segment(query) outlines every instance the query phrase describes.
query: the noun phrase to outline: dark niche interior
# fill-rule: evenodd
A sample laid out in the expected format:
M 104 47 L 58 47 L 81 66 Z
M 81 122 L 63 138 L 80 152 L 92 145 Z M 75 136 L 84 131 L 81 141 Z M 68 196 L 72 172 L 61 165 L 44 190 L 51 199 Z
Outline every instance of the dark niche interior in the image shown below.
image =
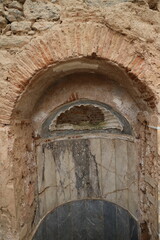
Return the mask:
M 91 127 L 91 126 L 94 127 L 99 124 L 104 122 L 104 115 L 102 111 L 97 107 L 90 105 L 85 105 L 87 106 L 82 105 L 80 106 L 75 106 L 61 114 L 57 119 L 56 125 L 57 127 L 64 124 L 77 125 L 82 126 L 86 126 L 87 128 L 87 125 Z
M 101 200 L 80 200 L 65 204 L 57 208 L 53 211 L 48 214 L 41 223 L 33 239 L 34 240 L 98 240 L 138 240 L 138 225 L 136 221 L 128 211 L 113 203 Z
M 50 137 L 54 135 L 58 136 L 65 135 L 73 134 L 98 133 L 102 132 L 102 133 L 125 134 L 132 135 L 132 129 L 128 121 L 121 114 L 117 112 L 110 106 L 106 104 L 91 100 L 81 99 L 81 100 L 70 102 L 72 103 L 65 104 L 59 108 L 58 108 L 52 112 L 42 125 L 42 129 L 41 136 L 46 137 Z

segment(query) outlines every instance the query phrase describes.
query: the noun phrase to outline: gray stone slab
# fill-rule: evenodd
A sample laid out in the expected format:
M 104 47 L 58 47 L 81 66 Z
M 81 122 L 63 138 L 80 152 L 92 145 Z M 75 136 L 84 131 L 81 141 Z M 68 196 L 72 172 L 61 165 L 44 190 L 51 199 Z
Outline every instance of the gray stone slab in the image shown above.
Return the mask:
M 130 240 L 138 240 L 139 239 L 138 232 L 138 225 L 135 219 L 131 216 L 129 218 L 130 232 Z
M 87 219 L 86 223 L 87 235 L 87 239 L 93 240 L 96 239 L 103 240 L 104 238 L 104 224 L 103 207 L 103 201 L 91 200 L 86 200 L 86 215 Z
M 104 216 L 104 234 L 107 240 L 116 240 L 116 205 L 109 202 L 104 202 L 104 208 L 103 206 Z
M 34 235 L 33 240 L 42 240 L 46 239 L 47 240 L 46 235 L 46 224 L 45 219 L 40 225 L 36 233 L 35 232 L 35 237 Z
M 72 234 L 72 230 L 71 213 L 71 205 L 70 203 L 68 204 L 63 205 L 57 209 L 58 223 L 58 236 L 57 240 L 71 240 L 72 238 L 71 239 Z
M 53 213 L 49 214 L 46 218 L 46 225 L 45 223 L 46 227 L 45 226 L 46 230 L 46 238 L 44 238 L 49 240 L 51 239 L 55 239 L 55 235 L 57 238 L 58 234 L 58 220 L 57 213 L 58 211 L 57 210 Z
M 101 200 L 79 200 L 81 201 L 76 201 L 65 204 L 59 207 L 54 211 L 48 214 L 46 218 L 41 223 L 33 239 L 34 240 L 138 240 L 138 225 L 135 219 L 130 215 L 128 211 L 113 203 Z
M 71 206 L 72 225 L 72 238 L 76 240 L 87 240 L 86 220 L 86 214 L 85 201 L 75 201 Z
M 116 208 L 116 240 L 128 240 L 126 239 L 130 240 L 130 232 L 129 219 L 129 215 L 127 211 L 122 208 L 118 206 Z

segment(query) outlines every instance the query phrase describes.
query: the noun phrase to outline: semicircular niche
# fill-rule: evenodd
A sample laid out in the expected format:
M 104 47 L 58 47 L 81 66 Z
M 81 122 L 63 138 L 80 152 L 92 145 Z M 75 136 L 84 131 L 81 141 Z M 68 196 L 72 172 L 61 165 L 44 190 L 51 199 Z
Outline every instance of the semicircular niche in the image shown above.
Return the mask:
M 45 217 L 39 226 L 33 238 L 33 240 L 83 240 L 139 240 L 138 233 L 139 231 L 137 222 L 128 211 L 117 205 L 107 201 L 99 200 L 81 200 L 79 201 L 75 201 L 62 205 L 51 212 Z
M 101 132 L 112 133 L 126 134 L 131 135 L 132 131 L 131 127 L 129 123 L 121 114 L 116 111 L 110 106 L 106 104 L 100 102 L 88 100 L 84 100 L 76 101 L 62 106 L 51 113 L 47 120 L 43 123 L 42 130 L 42 137 L 49 137 L 53 135 L 63 135 L 70 134 L 87 133 L 91 131 L 93 133 Z

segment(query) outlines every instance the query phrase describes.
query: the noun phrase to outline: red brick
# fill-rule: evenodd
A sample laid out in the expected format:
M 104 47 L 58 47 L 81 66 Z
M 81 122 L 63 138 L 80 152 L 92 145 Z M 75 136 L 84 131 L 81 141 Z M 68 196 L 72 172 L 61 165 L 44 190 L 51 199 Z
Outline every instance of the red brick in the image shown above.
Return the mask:
M 105 26 L 95 23 L 76 23 L 69 26 L 62 26 L 58 29 L 53 30 L 49 30 L 46 34 L 31 41 L 17 57 L 14 64 L 9 72 L 8 80 L 13 86 L 10 87 L 10 92 L 7 93 L 8 99 L 13 99 L 13 105 L 15 105 L 19 96 L 21 96 L 25 90 L 27 86 L 32 80 L 34 75 L 48 66 L 57 62 L 62 62 L 79 57 L 92 56 L 94 52 L 99 58 L 115 62 L 122 68 L 130 70 L 128 74 L 133 76 L 130 78 L 138 84 L 138 81 L 143 83 L 147 81 L 147 70 L 149 66 L 144 59 L 136 55 L 135 51 L 134 44 L 129 42 L 126 37 L 115 32 Z M 10 113 L 11 114 L 13 106 L 11 104 Z
M 83 32 L 83 25 L 81 24 L 79 24 L 76 29 L 75 38 L 76 38 L 75 42 L 77 47 L 77 54 L 78 56 L 82 56 L 83 51 L 82 48 L 82 41 L 80 33 L 82 34 Z
M 122 45 L 123 45 L 124 37 L 120 35 L 118 35 L 117 39 L 116 37 L 115 46 L 112 48 L 114 48 L 112 52 L 111 50 L 110 56 L 111 57 L 109 57 L 112 61 L 117 62 L 117 59 L 119 56 Z
M 59 58 L 54 45 L 52 35 L 51 34 L 47 34 L 46 37 L 45 41 L 48 47 L 48 52 L 49 50 L 51 57 L 52 55 L 52 60 L 54 64 L 57 60 L 58 61 Z M 34 59 L 33 60 L 33 61 L 37 61 L 38 63 L 38 59 L 36 58 Z M 42 69 L 42 67 L 39 68 Z
M 117 48 L 116 49 L 117 43 L 119 40 L 120 36 L 118 34 L 114 33 L 112 37 L 108 51 L 106 56 L 108 60 L 109 58 L 111 60 L 112 59 L 111 56 L 115 54 L 116 54 Z
M 109 49 L 110 47 L 111 42 L 114 34 L 114 31 L 113 33 L 110 29 L 110 32 L 109 30 L 105 40 L 103 48 L 102 54 L 103 55 L 99 56 L 105 59 L 107 59 L 107 56 L 106 58 Z
M 110 30 L 109 29 L 105 27 L 106 28 L 102 27 L 101 30 L 99 43 L 98 44 L 97 54 L 100 58 L 102 56 L 104 45 L 107 37 L 107 33 L 108 35 Z
M 61 40 L 63 39 L 61 29 L 58 30 L 60 31 L 56 30 L 55 32 L 51 32 L 51 36 L 52 38 L 51 43 L 50 43 L 52 47 L 55 51 L 56 53 L 56 57 L 57 55 L 59 60 L 64 60 L 64 59 L 66 56 L 66 51 L 64 51 L 63 46 L 63 45 L 67 44 L 63 41 Z

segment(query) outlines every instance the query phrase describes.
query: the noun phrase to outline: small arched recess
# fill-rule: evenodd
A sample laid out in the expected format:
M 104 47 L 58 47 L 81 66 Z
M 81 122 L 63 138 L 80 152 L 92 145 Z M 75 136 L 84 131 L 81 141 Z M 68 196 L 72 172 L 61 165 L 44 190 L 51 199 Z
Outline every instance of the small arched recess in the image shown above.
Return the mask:
M 53 112 L 46 120 L 43 124 L 42 129 L 41 136 L 43 137 L 60 136 L 64 136 L 74 134 L 78 134 L 83 133 L 81 134 L 92 133 L 92 134 L 99 133 L 112 133 L 132 135 L 132 128 L 127 120 L 120 113 L 116 111 L 110 106 L 106 104 L 96 101 L 86 99 L 82 99 L 77 101 L 74 101 L 68 104 L 65 104 Z

